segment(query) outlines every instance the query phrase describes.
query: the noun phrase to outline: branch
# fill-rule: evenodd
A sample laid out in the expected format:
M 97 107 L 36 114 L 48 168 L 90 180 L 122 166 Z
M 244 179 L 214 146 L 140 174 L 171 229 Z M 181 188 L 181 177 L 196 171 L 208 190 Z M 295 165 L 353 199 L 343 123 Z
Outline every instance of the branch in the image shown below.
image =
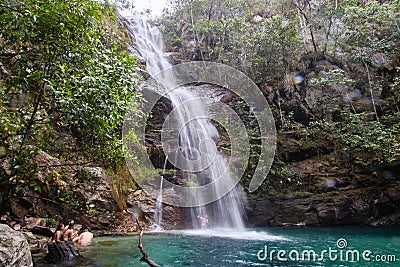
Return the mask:
M 40 84 L 40 89 L 38 94 L 35 97 L 33 103 L 34 107 L 31 115 L 24 133 L 23 136 L 19 149 L 19 154 L 22 154 L 22 151 L 26 141 L 27 141 L 27 139 L 31 133 L 32 128 L 35 123 L 35 116 L 39 109 L 44 93 L 44 89 L 45 83 L 43 82 L 41 86 Z
M 1 4 L 0 5 L 1 8 L 6 8 L 11 10 L 22 14 L 23 12 L 15 8 Z
M 161 267 L 161 266 L 152 261 L 149 257 L 144 247 L 142 242 L 144 231 L 140 224 L 139 220 L 137 218 L 133 213 L 133 212 L 128 209 L 124 210 L 127 211 L 130 215 L 132 220 L 134 220 L 138 226 L 138 227 L 140 231 L 139 238 L 139 242 L 138 247 L 140 250 L 143 256 L 140 260 L 146 262 L 149 266 L 154 267 Z
M 41 197 L 33 196 L 24 196 L 21 198 L 31 198 L 38 199 L 50 202 L 54 204 L 56 204 L 60 206 L 64 204 L 55 201 L 51 199 L 46 198 L 39 196 Z M 11 198 L 20 199 L 19 197 L 9 197 Z
M 367 75 L 369 86 L 371 98 L 371 100 L 373 107 L 376 118 L 378 123 L 380 123 L 379 117 L 377 111 L 375 102 L 373 94 L 373 85 L 372 83 L 370 74 L 368 66 L 364 60 L 363 61 L 364 65 L 366 69 Z
M 74 166 L 81 166 L 89 164 L 95 162 L 93 161 L 88 161 L 90 162 L 78 163 L 65 163 L 61 164 L 47 165 L 40 165 L 37 167 L 42 168 L 50 168 L 57 167 Z
M 8 52 L 4 53 L 0 53 L 0 57 L 13 57 L 23 54 L 29 53 L 33 51 L 34 49 L 32 48 L 30 49 L 18 52 L 12 52 L 14 53 Z

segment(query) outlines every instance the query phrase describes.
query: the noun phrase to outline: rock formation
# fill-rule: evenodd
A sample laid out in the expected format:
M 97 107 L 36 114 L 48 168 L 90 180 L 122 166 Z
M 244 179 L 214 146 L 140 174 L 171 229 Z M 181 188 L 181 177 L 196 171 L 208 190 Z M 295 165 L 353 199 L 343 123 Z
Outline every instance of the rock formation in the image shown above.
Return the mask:
M 28 267 L 33 266 L 33 263 L 28 243 L 24 235 L 20 232 L 16 231 L 12 229 L 8 226 L 0 223 L 0 266 L 24 266 Z

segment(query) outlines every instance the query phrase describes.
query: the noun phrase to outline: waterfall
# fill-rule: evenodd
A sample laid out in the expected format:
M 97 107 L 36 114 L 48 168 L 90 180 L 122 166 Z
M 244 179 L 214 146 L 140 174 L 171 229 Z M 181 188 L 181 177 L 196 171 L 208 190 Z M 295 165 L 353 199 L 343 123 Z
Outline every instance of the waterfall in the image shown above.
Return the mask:
M 169 91 L 165 94 L 171 101 L 176 116 L 175 120 L 179 129 L 179 149 L 186 160 L 183 168 L 186 172 L 188 186 L 199 186 L 213 184 L 212 193 L 219 196 L 226 192 L 226 188 L 233 188 L 229 193 L 211 204 L 201 205 L 196 203 L 204 203 L 201 193 L 190 196 L 194 205 L 189 212 L 192 225 L 194 229 L 207 228 L 244 228 L 243 216 L 245 216 L 244 207 L 246 200 L 243 190 L 239 185 L 235 186 L 225 159 L 216 149 L 215 140 L 219 138 L 218 131 L 211 121 L 206 105 L 190 90 L 190 86 L 183 86 Z M 164 55 L 164 51 L 162 35 L 156 27 L 152 27 L 140 17 L 128 17 L 129 27 L 134 36 L 134 40 L 140 54 L 146 62 L 148 73 L 152 76 L 172 66 Z M 222 175 L 224 183 L 214 181 Z M 164 77 L 165 81 L 175 79 L 175 77 Z M 156 221 L 160 219 L 160 210 L 158 210 Z M 206 166 L 205 166 L 205 162 L 212 162 Z M 178 164 L 182 170 L 182 165 Z M 163 190 L 161 185 L 160 191 Z
M 162 229 L 161 222 L 162 224 L 162 199 L 163 181 L 163 176 L 161 176 L 160 183 L 160 190 L 159 195 L 156 200 L 156 206 L 154 218 L 156 228 L 158 229 Z
M 156 200 L 156 206 L 154 219 L 156 227 L 156 229 L 162 229 L 161 222 L 162 224 L 162 207 L 163 197 L 162 193 L 163 189 L 163 185 L 164 175 L 166 171 L 166 168 L 168 160 L 168 156 L 166 156 L 166 157 L 163 168 L 163 175 L 161 176 L 160 183 L 160 191 L 158 196 Z

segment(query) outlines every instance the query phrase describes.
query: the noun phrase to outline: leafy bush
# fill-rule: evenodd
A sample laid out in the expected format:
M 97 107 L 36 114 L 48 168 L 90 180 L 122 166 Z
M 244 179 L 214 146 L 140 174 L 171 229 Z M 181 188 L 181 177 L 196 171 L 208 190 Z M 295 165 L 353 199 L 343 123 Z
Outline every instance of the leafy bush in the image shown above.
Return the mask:
M 342 116 L 345 120 L 339 123 L 339 127 L 337 129 L 337 133 L 342 139 L 345 145 L 344 149 L 358 155 L 363 155 L 364 159 L 369 159 L 364 162 L 357 162 L 365 165 L 370 165 L 380 163 L 389 163 L 395 160 L 398 160 L 400 156 L 400 118 L 399 114 L 383 116 L 380 122 L 373 120 L 373 114 L 367 113 L 354 114 L 347 112 L 343 112 Z

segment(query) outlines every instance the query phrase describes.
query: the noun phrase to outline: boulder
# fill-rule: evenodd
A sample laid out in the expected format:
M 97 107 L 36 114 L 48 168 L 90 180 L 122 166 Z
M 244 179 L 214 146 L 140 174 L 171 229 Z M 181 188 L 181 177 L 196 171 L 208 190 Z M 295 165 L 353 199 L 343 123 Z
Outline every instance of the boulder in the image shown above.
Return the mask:
M 0 223 L 0 266 L 33 266 L 33 263 L 28 243 L 24 235 L 20 232 L 16 231 L 12 229 L 8 226 Z
M 46 219 L 42 218 L 28 217 L 24 219 L 25 224 L 26 224 L 24 228 L 29 231 L 35 234 L 42 235 L 47 237 L 51 237 L 53 235 L 53 231 L 48 227 L 46 226 L 47 222 Z
M 111 181 L 110 177 L 106 174 L 102 168 L 98 167 L 91 167 L 93 168 L 86 167 L 80 172 L 85 172 L 91 174 L 83 179 L 82 180 L 82 175 L 76 178 L 81 182 L 79 185 L 80 191 L 83 195 L 85 200 L 89 202 L 94 205 L 93 209 L 108 210 L 115 210 L 116 208 L 111 185 Z
M 76 173 L 74 178 L 77 183 L 75 193 L 80 199 L 86 203 L 90 217 L 85 214 L 80 214 L 76 220 L 83 224 L 87 224 L 93 228 L 100 229 L 109 228 L 114 222 L 113 212 L 119 209 L 114 197 L 114 192 L 111 185 L 111 178 L 105 173 L 103 169 L 99 167 L 94 168 L 85 167 Z
M 54 263 L 59 263 L 71 261 L 80 256 L 80 255 L 73 242 L 71 241 L 62 241 L 60 242 L 52 243 L 48 245 L 48 253 L 45 257 L 45 261 L 47 262 Z

